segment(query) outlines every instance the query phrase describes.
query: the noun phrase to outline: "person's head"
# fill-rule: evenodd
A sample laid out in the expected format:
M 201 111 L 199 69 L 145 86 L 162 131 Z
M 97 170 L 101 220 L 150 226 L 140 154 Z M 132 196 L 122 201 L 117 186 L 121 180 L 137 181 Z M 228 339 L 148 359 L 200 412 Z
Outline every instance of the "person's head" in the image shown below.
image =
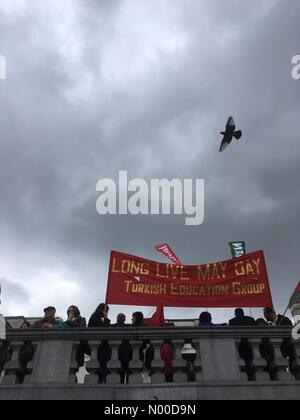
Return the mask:
M 212 315 L 208 312 L 202 312 L 199 317 L 199 322 L 202 323 L 211 323 L 212 321 Z
M 264 320 L 266 319 L 260 318 L 256 320 L 256 325 L 260 327 L 266 326 L 268 325 L 266 321 Z
M 117 315 L 117 325 L 122 326 L 125 324 L 126 318 L 125 314 L 121 313 Z
M 98 317 L 103 318 L 103 316 L 108 314 L 109 310 L 109 306 L 104 303 L 101 303 L 96 310 L 95 313 Z
M 44 310 L 45 318 L 47 321 L 51 321 L 55 318 L 56 312 L 56 308 L 50 306 L 50 307 L 45 308 Z
M 67 313 L 68 317 L 77 318 L 80 316 L 80 311 L 78 307 L 74 305 L 73 305 L 68 308 Z
M 135 312 L 134 314 L 133 312 L 132 319 L 132 324 L 135 326 L 143 326 L 144 321 L 144 317 L 143 313 L 139 312 Z
M 239 317 L 243 317 L 244 315 L 244 310 L 241 308 L 237 308 L 235 311 L 235 316 L 239 318 Z
M 271 307 L 266 307 L 265 309 L 264 307 L 264 315 L 265 319 L 269 322 L 275 322 L 277 317 L 275 309 Z
M 21 329 L 23 330 L 31 328 L 31 324 L 27 321 L 25 321 L 21 324 L 20 329 Z

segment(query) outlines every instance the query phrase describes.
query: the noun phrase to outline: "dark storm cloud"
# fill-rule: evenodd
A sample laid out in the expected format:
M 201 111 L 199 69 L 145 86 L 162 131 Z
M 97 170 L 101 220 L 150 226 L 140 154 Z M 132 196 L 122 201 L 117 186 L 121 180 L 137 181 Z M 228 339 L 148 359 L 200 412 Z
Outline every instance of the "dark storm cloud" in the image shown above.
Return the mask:
M 266 252 L 274 296 L 277 305 L 283 308 L 299 275 L 298 261 L 299 157 L 298 131 L 299 84 L 291 78 L 291 57 L 300 53 L 299 5 L 273 1 L 185 1 L 144 2 L 136 1 L 73 1 L 71 10 L 67 0 L 38 2 L 9 2 L 20 7 L 0 8 L 0 54 L 6 54 L 8 63 L 8 79 L 0 84 L 1 149 L 0 158 L 0 217 L 2 259 L 0 277 L 19 278 L 23 270 L 26 287 L 36 291 L 41 305 L 31 296 L 30 302 L 23 305 L 24 311 L 35 312 L 51 297 L 39 287 L 43 275 L 51 282 L 51 289 L 66 290 L 66 296 L 71 302 L 58 301 L 60 312 L 76 298 L 87 313 L 98 303 L 92 290 L 99 290 L 99 299 L 104 297 L 108 258 L 111 248 L 159 259 L 152 249 L 156 243 L 169 241 L 184 262 L 194 263 L 225 259 L 229 256 L 227 241 L 237 239 L 246 240 L 250 250 L 263 248 Z M 96 212 L 96 183 L 101 178 L 117 178 L 120 169 L 128 170 L 130 178 L 206 178 L 206 217 L 204 225 L 194 228 L 185 227 L 183 217 L 100 217 Z M 243 141 L 234 143 L 222 156 L 218 154 L 219 134 L 230 114 L 235 115 L 237 124 L 244 132 Z M 16 308 L 7 301 L 7 311 Z M 15 255 L 16 261 L 12 269 L 11 262 Z

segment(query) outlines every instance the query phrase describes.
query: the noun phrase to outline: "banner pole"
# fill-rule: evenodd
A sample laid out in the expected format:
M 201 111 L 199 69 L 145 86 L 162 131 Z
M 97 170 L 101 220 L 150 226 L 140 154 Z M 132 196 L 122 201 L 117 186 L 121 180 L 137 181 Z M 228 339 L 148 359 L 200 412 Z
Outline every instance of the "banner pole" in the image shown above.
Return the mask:
M 289 303 L 288 305 L 283 315 L 283 316 L 280 321 L 278 325 L 279 327 L 282 323 L 283 319 L 283 317 L 285 317 L 287 313 L 289 308 Z
M 112 263 L 113 257 L 112 259 L 113 253 L 113 251 L 111 251 L 110 256 L 109 272 L 108 275 L 108 283 L 106 291 L 105 305 L 109 304 L 108 303 L 109 289 L 109 287 L 111 282 L 110 281 L 110 275 L 112 268 Z
M 269 295 L 271 299 L 272 308 L 274 308 L 273 296 L 272 295 L 270 284 L 268 273 L 266 262 L 264 251 L 262 251 L 263 257 L 263 263 L 266 276 L 268 285 L 268 289 Z
M 155 309 L 153 309 L 148 313 L 150 314 L 147 314 L 146 318 L 147 318 L 151 315 L 152 315 L 153 312 L 154 314 Z

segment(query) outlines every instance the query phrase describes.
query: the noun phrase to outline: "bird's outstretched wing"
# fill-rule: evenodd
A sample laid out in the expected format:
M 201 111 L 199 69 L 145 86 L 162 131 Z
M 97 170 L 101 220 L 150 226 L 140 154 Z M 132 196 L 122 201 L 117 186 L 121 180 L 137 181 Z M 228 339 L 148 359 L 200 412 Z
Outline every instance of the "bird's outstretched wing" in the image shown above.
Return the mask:
M 228 140 L 225 135 L 224 138 L 222 142 L 220 147 L 219 152 L 223 152 L 229 145 L 231 141 L 228 141 Z
M 234 133 L 234 137 L 236 140 L 240 140 L 242 136 L 242 132 L 243 131 L 239 130 Z
M 230 134 L 234 133 L 236 127 L 235 124 L 234 118 L 231 115 L 231 118 L 230 116 L 226 125 L 226 133 L 232 133 Z

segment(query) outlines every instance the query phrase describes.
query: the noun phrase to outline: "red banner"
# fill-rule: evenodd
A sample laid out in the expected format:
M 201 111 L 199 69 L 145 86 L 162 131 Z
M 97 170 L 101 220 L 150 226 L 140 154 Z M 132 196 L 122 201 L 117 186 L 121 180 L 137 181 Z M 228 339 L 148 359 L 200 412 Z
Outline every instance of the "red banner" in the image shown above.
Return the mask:
M 111 257 L 107 293 L 107 304 L 117 304 L 139 306 L 192 307 L 228 308 L 233 307 L 258 307 L 273 306 L 263 251 L 259 251 L 237 258 L 222 262 L 194 266 L 166 264 L 112 251 Z

